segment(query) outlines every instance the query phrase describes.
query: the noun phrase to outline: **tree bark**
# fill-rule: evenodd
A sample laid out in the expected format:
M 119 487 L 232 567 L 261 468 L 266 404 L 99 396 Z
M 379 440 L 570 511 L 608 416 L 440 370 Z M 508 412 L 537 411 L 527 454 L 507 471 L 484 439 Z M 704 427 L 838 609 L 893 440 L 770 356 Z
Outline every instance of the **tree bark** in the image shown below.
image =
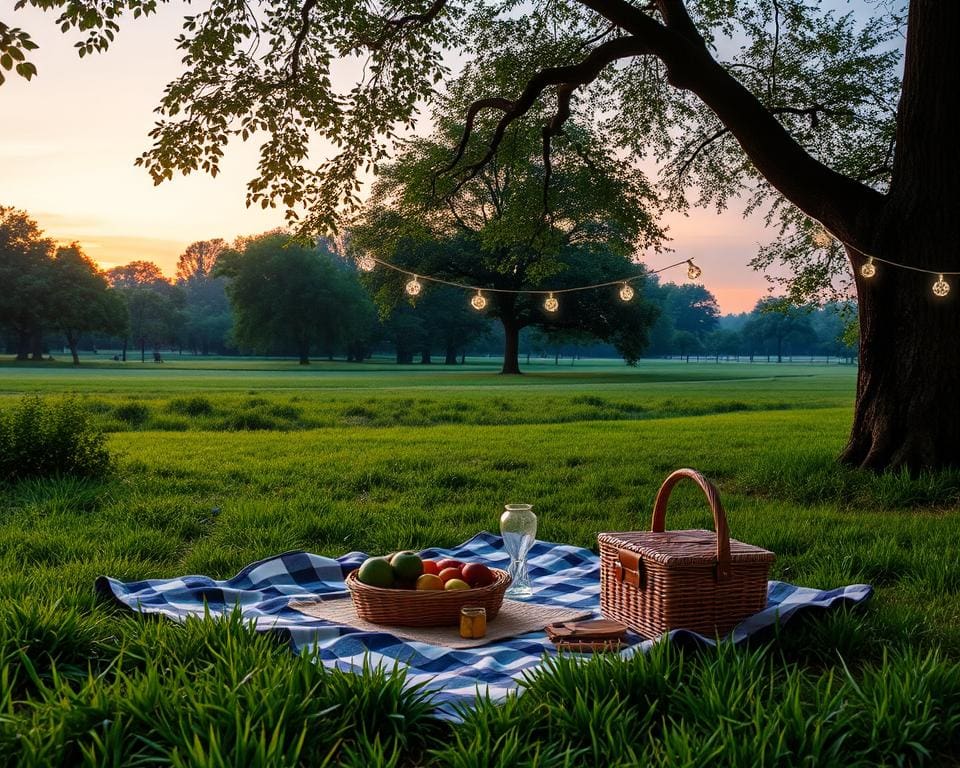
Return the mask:
M 39 329 L 34 329 L 31 333 L 31 359 L 35 361 L 43 361 L 43 332 Z
M 519 366 L 519 342 L 520 324 L 516 316 L 516 294 L 499 294 L 497 298 L 499 315 L 504 331 L 504 353 L 501 374 L 506 375 L 517 375 L 521 374 Z
M 432 364 L 432 358 L 430 348 L 426 348 L 421 351 L 421 357 L 420 364 Z
M 447 345 L 446 349 L 445 360 L 445 365 L 456 365 L 458 361 L 457 348 L 453 345 Z
M 76 336 L 72 333 L 68 331 L 65 334 L 68 345 L 71 352 L 72 359 L 74 366 L 79 366 L 80 362 L 78 354 L 78 341 Z
M 872 470 L 907 470 L 911 473 L 960 466 L 960 365 L 960 283 L 955 276 L 945 278 L 952 288 L 947 296 L 939 299 L 931 291 L 937 276 L 878 263 L 875 277 L 866 280 L 858 271 L 864 257 L 851 251 L 857 285 L 860 325 L 860 362 L 853 427 L 842 458 L 845 463 Z M 957 271 L 959 267 L 956 246 L 960 236 L 960 155 L 955 149 L 954 112 L 960 87 L 960 47 L 955 42 L 960 29 L 960 3 L 913 0 L 910 5 L 902 94 L 897 117 L 897 149 L 887 207 L 876 228 L 876 256 L 923 269 Z
M 29 360 L 31 341 L 31 337 L 29 331 L 20 330 L 18 334 L 17 353 L 16 359 L 19 361 L 25 361 Z

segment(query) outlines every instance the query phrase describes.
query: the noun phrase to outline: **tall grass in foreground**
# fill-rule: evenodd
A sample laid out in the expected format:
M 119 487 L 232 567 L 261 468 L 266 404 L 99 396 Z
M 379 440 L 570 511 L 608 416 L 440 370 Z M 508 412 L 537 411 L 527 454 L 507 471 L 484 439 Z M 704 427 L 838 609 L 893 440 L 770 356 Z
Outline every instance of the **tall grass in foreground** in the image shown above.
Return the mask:
M 406 685 L 401 671 L 368 669 L 359 675 L 328 670 L 308 655 L 295 656 L 269 635 L 256 634 L 236 616 L 223 620 L 191 620 L 181 627 L 144 620 L 124 637 L 101 637 L 114 651 L 79 670 L 71 657 L 93 638 L 79 638 L 71 652 L 61 640 L 44 649 L 17 647 L 31 619 L 20 616 L 19 636 L 7 609 L 0 609 L 3 656 L 0 665 L 0 764 L 23 766 L 124 766 L 165 764 L 181 766 L 486 766 L 808 766 L 942 765 L 960 750 L 960 664 L 931 652 L 897 651 L 851 669 L 836 655 L 830 665 L 813 672 L 784 658 L 774 645 L 741 650 L 725 645 L 701 653 L 662 646 L 637 657 L 553 658 L 523 680 L 524 694 L 497 705 L 482 698 L 476 711 L 464 710 L 464 723 L 453 726 L 431 718 L 430 691 Z M 63 617 L 66 626 L 84 626 L 68 609 Z M 61 658 L 46 664 L 38 657 L 47 651 Z

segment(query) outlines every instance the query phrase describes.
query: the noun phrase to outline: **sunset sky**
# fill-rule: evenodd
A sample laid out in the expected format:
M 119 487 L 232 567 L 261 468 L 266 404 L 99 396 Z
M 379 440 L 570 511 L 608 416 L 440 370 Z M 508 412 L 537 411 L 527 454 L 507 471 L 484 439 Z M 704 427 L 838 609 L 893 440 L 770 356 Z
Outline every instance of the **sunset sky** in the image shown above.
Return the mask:
M 252 234 L 283 224 L 281 212 L 245 208 L 245 182 L 254 175 L 257 160 L 256 145 L 239 143 L 229 148 L 217 179 L 198 174 L 154 187 L 147 173 L 132 162 L 149 145 L 148 132 L 164 85 L 179 72 L 179 56 L 173 43 L 185 6 L 173 4 L 147 20 L 127 21 L 110 52 L 79 60 L 72 46 L 73 38 L 59 34 L 52 15 L 34 11 L 18 12 L 11 21 L 29 31 L 41 47 L 32 54 L 40 74 L 30 83 L 11 75 L 0 89 L 0 204 L 26 209 L 49 235 L 64 241 L 79 240 L 88 255 L 106 268 L 138 259 L 154 261 L 169 275 L 185 246 L 196 240 Z M 681 258 L 696 258 L 704 270 L 703 283 L 717 296 L 722 312 L 748 311 L 767 290 L 766 279 L 746 266 L 759 244 L 772 238 L 757 219 L 743 220 L 736 205 L 720 216 L 711 210 L 694 210 L 689 217 L 674 215 L 667 219 L 675 254 L 653 254 L 645 261 L 651 269 Z M 682 273 L 663 275 L 663 280 L 683 280 Z

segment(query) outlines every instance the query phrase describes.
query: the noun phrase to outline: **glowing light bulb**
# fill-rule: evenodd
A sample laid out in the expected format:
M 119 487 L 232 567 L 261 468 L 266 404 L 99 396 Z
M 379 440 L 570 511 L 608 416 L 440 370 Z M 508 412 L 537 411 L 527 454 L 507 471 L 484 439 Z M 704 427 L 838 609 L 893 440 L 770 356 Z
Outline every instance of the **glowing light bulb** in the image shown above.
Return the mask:
M 546 300 L 544 301 L 543 306 L 545 310 L 552 313 L 557 311 L 559 307 L 559 303 L 552 292 L 551 292 Z
M 702 269 L 694 264 L 692 260 L 687 260 L 688 266 L 687 275 L 689 279 L 694 280 L 698 278 L 702 273 Z
M 370 272 L 374 270 L 376 265 L 376 262 L 374 258 L 368 255 L 364 255 L 357 259 L 357 265 L 360 270 L 364 272 Z
M 946 296 L 950 290 L 950 285 L 944 280 L 944 276 L 940 274 L 937 281 L 933 284 L 932 289 L 934 295 L 941 298 Z
M 832 241 L 831 235 L 822 226 L 815 230 L 812 235 L 812 240 L 815 246 L 821 248 L 825 248 L 831 245 Z
M 626 282 L 622 284 L 619 290 L 619 296 L 622 301 L 627 302 L 631 301 L 635 294 L 634 289 Z
M 487 303 L 487 299 L 483 296 L 481 291 L 478 289 L 476 295 L 472 297 L 470 301 L 471 305 L 475 310 L 480 311 L 486 307 Z
M 408 295 L 412 297 L 418 296 L 422 291 L 423 286 L 419 281 L 417 275 L 414 275 L 412 279 L 406 283 L 405 290 Z
M 868 257 L 868 261 L 861 266 L 860 272 L 863 277 L 868 279 L 873 277 L 876 273 L 876 268 L 873 262 L 873 257 Z

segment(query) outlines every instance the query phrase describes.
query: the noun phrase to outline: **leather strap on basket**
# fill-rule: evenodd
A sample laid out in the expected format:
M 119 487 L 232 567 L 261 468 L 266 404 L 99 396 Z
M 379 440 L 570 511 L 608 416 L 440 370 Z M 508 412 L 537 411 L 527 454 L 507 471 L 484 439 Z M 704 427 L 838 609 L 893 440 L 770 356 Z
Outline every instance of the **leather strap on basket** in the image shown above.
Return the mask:
M 716 571 L 718 580 L 730 578 L 730 551 L 729 532 L 726 516 L 719 497 L 719 493 L 714 484 L 698 471 L 688 468 L 681 468 L 670 474 L 660 487 L 655 500 L 651 525 L 651 532 L 664 532 L 667 505 L 672 488 L 683 478 L 688 478 L 696 482 L 705 494 L 712 511 L 717 538 L 717 562 Z

